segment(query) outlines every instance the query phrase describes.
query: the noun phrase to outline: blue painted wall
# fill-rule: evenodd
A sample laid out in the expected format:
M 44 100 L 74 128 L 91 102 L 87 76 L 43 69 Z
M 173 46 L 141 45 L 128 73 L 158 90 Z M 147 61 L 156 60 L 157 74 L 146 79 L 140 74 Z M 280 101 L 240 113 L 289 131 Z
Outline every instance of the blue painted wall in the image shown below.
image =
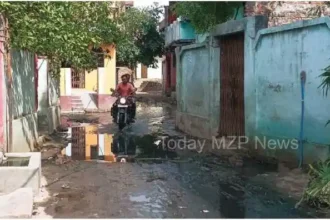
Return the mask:
M 324 159 L 329 155 L 330 133 L 330 127 L 325 127 L 326 121 L 330 119 L 330 102 L 329 97 L 324 97 L 321 89 L 318 88 L 321 83 L 320 75 L 323 69 L 330 64 L 330 18 L 326 17 L 307 21 L 302 21 L 286 25 L 264 29 L 257 32 L 255 18 L 246 18 L 244 56 L 244 71 L 245 127 L 246 135 L 251 138 L 260 137 L 274 138 L 278 140 L 297 139 L 299 135 L 301 107 L 300 80 L 300 72 L 304 69 L 307 73 L 305 105 L 305 158 L 312 159 Z M 211 34 L 209 40 L 202 43 L 183 47 L 177 59 L 177 85 L 178 111 L 190 116 L 208 119 L 207 125 L 200 125 L 202 129 L 210 129 L 214 135 L 219 125 L 220 99 L 220 48 L 216 46 L 216 39 Z M 273 151 L 269 149 L 265 151 L 269 156 L 285 157 L 295 161 L 298 153 L 297 149 L 285 150 L 279 148 Z M 225 25 L 219 27 L 224 29 L 229 28 Z M 189 125 L 188 116 L 186 125 Z
M 251 86 L 255 86 L 256 90 L 256 135 L 261 136 L 266 136 L 270 138 L 291 139 L 299 137 L 301 105 L 300 72 L 303 70 L 307 72 L 306 90 L 305 99 L 305 119 L 304 138 L 306 142 L 305 147 L 306 157 L 317 157 L 325 159 L 328 155 L 329 151 L 328 147 L 323 145 L 330 145 L 330 127 L 325 127 L 325 123 L 330 117 L 330 102 L 329 97 L 324 97 L 321 89 L 318 88 L 321 83 L 321 79 L 319 76 L 324 68 L 330 64 L 330 30 L 328 25 L 330 22 L 330 18 L 322 18 L 314 20 L 294 23 L 261 31 L 260 36 L 255 43 L 255 70 L 256 84 Z M 320 145 L 325 146 L 318 152 Z
M 194 40 L 196 36 L 195 31 L 193 27 L 190 22 L 182 21 L 178 20 L 166 28 L 165 35 L 165 46 L 167 46 L 176 41 L 183 40 Z
M 193 27 L 190 22 L 186 22 L 182 21 L 181 23 L 180 21 L 180 38 L 183 39 L 195 39 L 195 31 Z
M 321 24 L 303 28 L 276 32 L 261 37 L 256 48 L 255 63 L 255 72 L 257 79 L 256 85 L 257 93 L 257 132 L 268 136 L 287 137 L 298 137 L 301 108 L 300 73 L 304 69 L 307 73 L 305 106 L 306 108 L 305 115 L 305 136 L 308 141 L 317 143 L 326 144 L 330 144 L 330 127 L 326 129 L 325 124 L 330 115 L 328 110 L 330 107 L 330 101 L 328 97 L 324 97 L 321 90 L 317 87 L 321 84 L 321 78 L 317 77 L 322 73 L 322 69 L 330 64 L 330 29 L 325 24 Z

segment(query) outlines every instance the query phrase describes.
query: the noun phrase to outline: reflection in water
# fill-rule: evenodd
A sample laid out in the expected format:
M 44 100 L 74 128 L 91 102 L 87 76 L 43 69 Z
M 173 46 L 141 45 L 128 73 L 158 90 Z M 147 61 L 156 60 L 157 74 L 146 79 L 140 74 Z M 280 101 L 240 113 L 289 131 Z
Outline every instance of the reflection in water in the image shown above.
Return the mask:
M 111 146 L 113 139 L 112 134 L 98 134 L 97 131 L 98 130 L 97 126 L 85 126 L 83 127 L 75 127 L 69 128 L 68 132 L 71 137 L 72 142 L 68 144 L 66 148 L 62 150 L 62 154 L 66 155 L 70 157 L 75 160 L 103 160 L 111 162 L 115 162 L 115 156 L 111 150 Z
M 0 168 L 1 166 L 5 167 L 12 166 L 10 167 L 15 167 L 28 166 L 29 165 L 30 157 L 8 157 L 6 161 L 4 161 L 1 163 L 0 164 Z
M 138 147 L 139 153 L 137 156 L 139 158 L 162 158 L 171 159 L 177 157 L 177 156 L 176 152 L 169 150 L 168 146 L 163 146 L 162 143 L 158 137 L 154 135 L 146 135 L 144 136 L 135 138 L 135 142 Z
M 119 132 L 113 135 L 111 134 L 98 134 L 98 127 L 94 125 L 90 125 L 82 127 L 73 127 L 68 129 L 69 137 L 72 140 L 62 152 L 62 154 L 70 157 L 75 160 L 102 160 L 112 162 L 120 162 L 124 157 L 126 162 L 133 162 L 137 158 L 172 158 L 176 157 L 176 153 L 168 150 L 167 146 L 162 146 L 159 138 L 153 135 L 135 136 L 127 133 Z
M 133 136 L 127 134 L 126 136 L 124 133 L 119 133 L 114 136 L 113 141 L 111 148 L 112 152 L 116 155 L 117 161 L 120 161 L 133 162 L 135 157 L 137 153 L 136 145 Z

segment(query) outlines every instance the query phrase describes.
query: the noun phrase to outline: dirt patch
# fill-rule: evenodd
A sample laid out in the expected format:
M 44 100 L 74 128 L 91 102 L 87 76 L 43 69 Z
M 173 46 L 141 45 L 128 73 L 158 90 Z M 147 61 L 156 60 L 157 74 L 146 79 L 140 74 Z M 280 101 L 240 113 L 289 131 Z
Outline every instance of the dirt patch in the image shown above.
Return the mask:
M 143 92 L 158 91 L 162 91 L 162 86 L 161 82 L 153 81 L 144 81 L 140 86 L 138 90 L 138 91 Z

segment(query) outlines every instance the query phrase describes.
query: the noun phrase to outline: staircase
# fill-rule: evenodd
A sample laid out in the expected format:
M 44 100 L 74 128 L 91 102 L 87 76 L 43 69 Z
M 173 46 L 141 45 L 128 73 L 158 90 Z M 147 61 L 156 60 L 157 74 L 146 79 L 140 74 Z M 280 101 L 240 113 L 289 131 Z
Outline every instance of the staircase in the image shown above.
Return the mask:
M 84 106 L 80 96 L 72 96 L 71 99 L 72 112 L 77 112 L 82 113 L 86 112 L 84 110 Z

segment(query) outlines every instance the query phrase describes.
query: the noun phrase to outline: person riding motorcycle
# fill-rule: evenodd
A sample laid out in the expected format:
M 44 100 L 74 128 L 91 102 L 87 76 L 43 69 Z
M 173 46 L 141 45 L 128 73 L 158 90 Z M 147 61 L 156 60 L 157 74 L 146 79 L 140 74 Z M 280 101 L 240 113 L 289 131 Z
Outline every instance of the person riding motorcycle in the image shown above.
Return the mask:
M 133 109 L 132 114 L 132 119 L 135 120 L 136 110 L 136 104 L 135 99 L 133 99 L 132 106 Z M 135 89 L 134 83 L 130 81 L 131 74 L 130 76 L 130 74 L 126 74 L 128 82 L 129 83 L 132 85 L 136 93 L 137 89 L 136 87 Z
M 133 87 L 133 85 L 127 81 L 129 79 L 127 75 L 124 75 L 121 77 L 122 81 L 122 82 L 118 84 L 118 85 L 115 91 L 114 92 L 120 96 L 124 97 L 128 97 L 135 93 L 137 89 Z M 111 110 L 111 114 L 113 118 L 113 120 L 114 122 L 118 111 L 118 109 L 117 102 L 115 102 Z M 131 110 L 130 112 L 132 120 L 134 123 L 136 112 L 136 107 L 134 102 L 132 102 L 132 106 L 130 110 Z

